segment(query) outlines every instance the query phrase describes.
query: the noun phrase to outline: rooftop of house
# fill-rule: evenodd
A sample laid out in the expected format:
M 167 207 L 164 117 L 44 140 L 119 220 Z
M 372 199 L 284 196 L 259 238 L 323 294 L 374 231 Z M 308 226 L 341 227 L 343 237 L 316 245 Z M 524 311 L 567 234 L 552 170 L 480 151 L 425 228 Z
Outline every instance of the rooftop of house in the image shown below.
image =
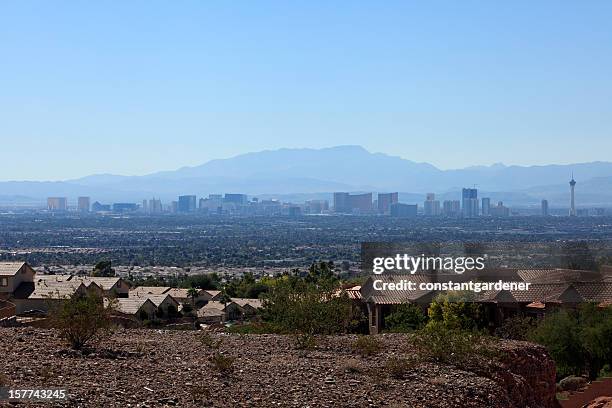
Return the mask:
M 242 307 L 244 307 L 248 305 L 256 309 L 261 308 L 262 306 L 262 302 L 260 299 L 240 298 L 233 298 L 230 300 L 235 303 Z
M 25 263 L 26 262 L 0 262 L 0 276 L 13 276 L 17 274 L 17 273 L 22 267 Z
M 171 303 L 179 305 L 178 304 L 177 300 L 167 293 L 157 294 L 152 294 L 140 292 L 134 293 L 130 292 L 129 298 L 133 298 L 148 299 L 152 301 L 154 305 L 158 307 L 169 297 Z
M 116 311 L 121 313 L 128 314 L 132 315 L 137 313 L 146 302 L 151 303 L 152 307 L 157 307 L 150 299 L 146 298 L 118 298 L 112 300 Z M 109 304 L 109 300 L 105 298 L 105 304 L 108 305 Z
M 172 288 L 166 292 L 164 293 L 166 293 L 177 299 L 185 299 L 190 298 L 189 291 L 191 289 L 179 288 Z M 198 294 L 198 295 L 203 291 L 197 288 Z
M 202 308 L 197 311 L 197 316 L 200 317 L 223 317 L 225 313 L 222 309 L 211 308 L 205 309 L 207 308 Z
M 159 295 L 164 294 L 171 290 L 173 288 L 169 287 L 145 286 L 138 286 L 140 287 L 131 288 L 130 291 L 130 296 L 132 296 L 132 294 L 137 295 L 144 294 Z
M 481 302 L 508 303 L 514 302 L 525 303 L 549 303 L 612 302 L 612 282 L 606 279 L 607 275 L 592 271 L 583 271 L 564 269 L 523 269 L 503 271 L 501 277 L 494 274 L 479 275 L 478 280 L 485 282 L 495 282 L 501 279 L 505 282 L 510 282 L 509 278 L 516 282 L 530 283 L 528 290 L 493 290 L 476 293 L 476 299 Z M 434 282 L 465 282 L 475 277 L 471 276 L 450 274 L 417 274 L 410 275 L 389 275 L 385 274 L 369 278 L 359 291 L 363 300 L 368 303 L 383 304 L 393 304 L 423 302 L 431 300 L 438 292 L 418 289 L 414 290 L 375 290 L 373 286 L 373 280 L 379 280 L 383 283 L 397 283 L 401 281 L 414 282 L 417 286 L 421 283 Z
M 97 277 L 83 276 L 63 274 L 48 274 L 50 275 L 42 274 L 36 274 L 36 280 L 44 280 L 48 282 L 81 282 L 87 287 L 92 283 L 94 283 L 101 287 L 104 290 L 109 290 L 115 286 L 119 281 L 123 281 L 121 277 Z
M 86 286 L 81 282 L 58 282 L 41 280 L 43 281 L 36 281 L 34 285 L 34 291 L 27 298 L 32 299 L 64 298 L 72 296 L 79 290 L 86 290 Z
M 226 305 L 218 301 L 209 301 L 208 303 L 201 308 L 199 309 L 202 310 L 207 310 L 211 309 L 222 310 L 226 307 Z

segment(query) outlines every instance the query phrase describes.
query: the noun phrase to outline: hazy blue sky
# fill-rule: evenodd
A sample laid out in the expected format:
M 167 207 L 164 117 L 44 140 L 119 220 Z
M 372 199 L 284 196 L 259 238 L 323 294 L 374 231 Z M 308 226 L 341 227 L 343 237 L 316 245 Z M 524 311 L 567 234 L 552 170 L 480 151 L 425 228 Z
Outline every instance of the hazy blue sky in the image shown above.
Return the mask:
M 138 1 L 71 2 L 0 1 L 0 179 L 63 179 L 101 172 L 137 174 L 192 165 L 245 152 L 284 147 L 318 147 L 352 144 L 445 168 L 500 162 L 511 164 L 563 163 L 612 159 L 612 2 L 608 1 L 460 1 L 384 2 L 332 1 Z

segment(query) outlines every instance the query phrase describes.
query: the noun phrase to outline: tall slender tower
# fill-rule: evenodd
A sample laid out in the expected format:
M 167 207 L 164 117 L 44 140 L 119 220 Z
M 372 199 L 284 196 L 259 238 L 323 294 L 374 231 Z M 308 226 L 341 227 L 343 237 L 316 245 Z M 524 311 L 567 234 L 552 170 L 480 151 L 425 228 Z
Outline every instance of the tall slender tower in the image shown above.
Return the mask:
M 573 172 L 572 174 L 572 178 L 569 183 L 570 185 L 570 190 L 571 194 L 570 205 L 569 216 L 576 216 L 575 199 L 575 188 L 576 182 L 573 177 Z

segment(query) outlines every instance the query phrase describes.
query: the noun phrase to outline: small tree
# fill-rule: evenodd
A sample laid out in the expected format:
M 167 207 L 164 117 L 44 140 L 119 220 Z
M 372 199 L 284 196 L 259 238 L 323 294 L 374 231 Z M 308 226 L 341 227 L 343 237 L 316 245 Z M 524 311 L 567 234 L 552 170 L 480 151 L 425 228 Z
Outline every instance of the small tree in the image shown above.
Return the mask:
M 112 300 L 106 308 L 101 298 L 93 294 L 89 294 L 84 296 L 76 296 L 66 299 L 62 299 L 55 309 L 51 311 L 50 319 L 52 326 L 58 330 L 60 334 L 70 345 L 74 349 L 79 350 L 95 341 L 99 340 L 104 336 L 108 334 L 111 324 L 111 313 L 114 308 Z
M 428 319 L 419 305 L 411 304 L 401 304 L 393 308 L 391 313 L 385 317 L 385 327 L 392 332 L 401 332 L 405 333 L 420 329 L 426 324 Z
M 116 276 L 114 267 L 112 269 L 112 261 L 108 260 L 104 260 L 97 263 L 94 267 L 93 271 L 91 272 L 91 276 L 96 277 L 112 277 Z
M 187 292 L 188 297 L 191 299 L 192 305 L 193 306 L 195 306 L 195 299 L 198 297 L 199 293 L 198 289 L 194 288 L 195 287 L 190 287 Z
M 271 291 L 265 294 L 263 315 L 266 320 L 283 332 L 304 335 L 344 333 L 348 331 L 354 322 L 354 309 L 351 301 L 345 293 L 339 295 L 336 291 L 336 287 L 331 280 L 322 279 L 315 283 L 295 277 L 287 277 L 278 281 Z
M 612 363 L 612 308 L 600 308 L 593 304 L 583 304 L 576 310 L 561 310 L 545 317 L 530 335 L 530 339 L 545 346 L 556 363 L 557 371 L 559 376 L 588 374 L 590 378 L 595 379 L 604 365 Z
M 448 328 L 464 330 L 470 330 L 481 329 L 486 326 L 486 319 L 483 308 L 479 304 L 474 301 L 475 295 L 473 292 L 450 291 L 446 293 L 440 294 L 431 302 L 428 312 L 430 323 L 442 323 Z

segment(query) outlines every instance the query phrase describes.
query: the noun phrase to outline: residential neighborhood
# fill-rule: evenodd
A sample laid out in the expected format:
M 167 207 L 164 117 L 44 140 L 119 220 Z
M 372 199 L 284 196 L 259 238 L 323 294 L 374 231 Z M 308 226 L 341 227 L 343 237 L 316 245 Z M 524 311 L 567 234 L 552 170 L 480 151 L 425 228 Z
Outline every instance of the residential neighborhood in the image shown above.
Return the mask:
M 103 277 L 49 274 L 37 274 L 27 262 L 0 262 L 0 324 L 19 320 L 19 316 L 29 316 L 36 315 L 43 318 L 59 303 L 71 297 L 92 294 L 100 298 L 106 307 L 112 307 L 113 314 L 134 322 L 154 322 L 161 323 L 183 317 L 194 318 L 196 323 L 208 324 L 253 318 L 262 305 L 261 300 L 238 298 L 221 302 L 221 290 L 211 290 L 148 286 L 131 287 L 130 283 L 121 277 Z

